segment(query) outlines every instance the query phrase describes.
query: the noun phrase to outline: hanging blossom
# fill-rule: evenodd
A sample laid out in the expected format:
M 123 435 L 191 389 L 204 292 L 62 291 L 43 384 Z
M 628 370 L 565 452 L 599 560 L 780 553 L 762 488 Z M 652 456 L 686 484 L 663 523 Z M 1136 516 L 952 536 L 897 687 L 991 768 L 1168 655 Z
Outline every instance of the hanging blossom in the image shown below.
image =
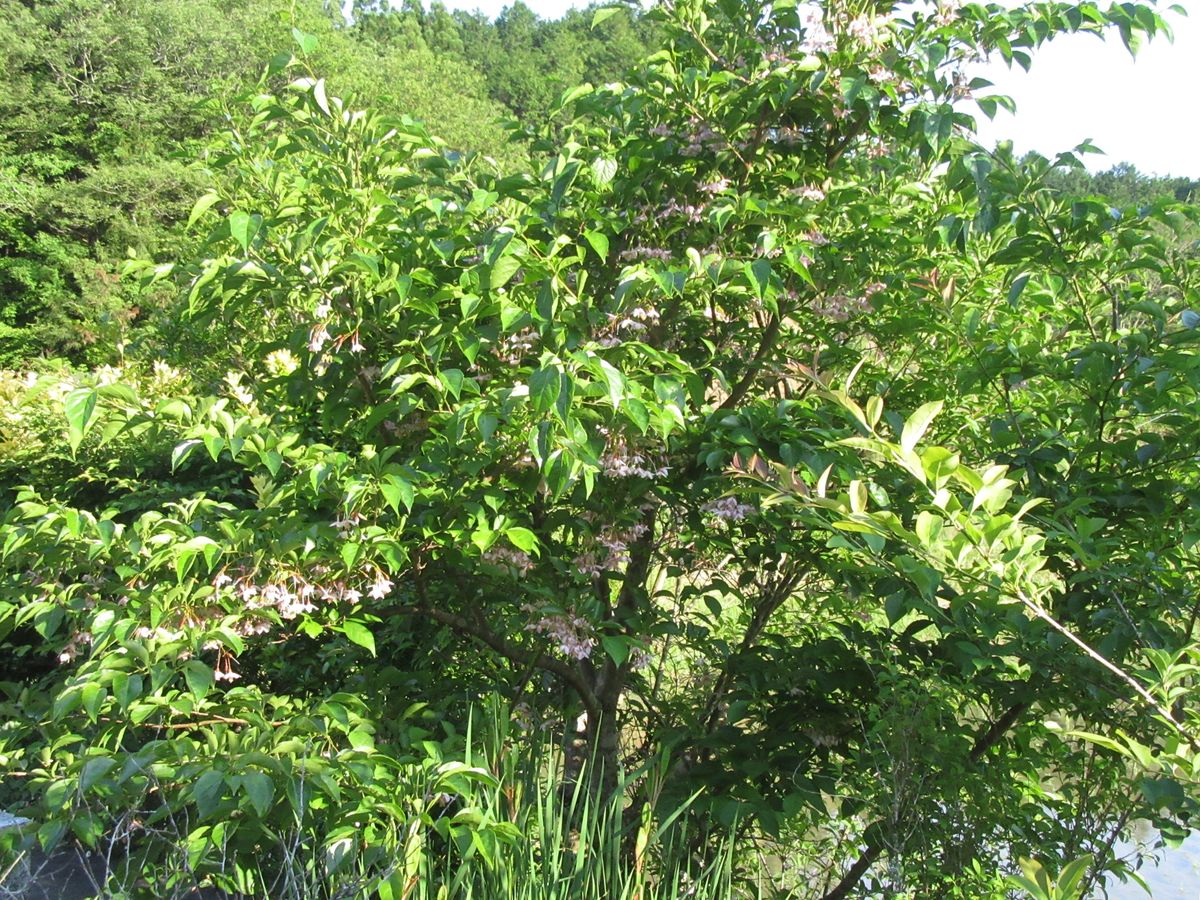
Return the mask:
M 631 452 L 625 448 L 621 448 L 615 452 L 605 455 L 600 459 L 602 470 L 606 476 L 614 478 L 623 478 L 638 477 L 650 480 L 665 478 L 669 473 L 669 467 L 664 465 L 657 465 L 651 460 L 641 454 Z
M 272 619 L 265 613 L 273 610 L 280 619 L 287 621 L 317 611 L 317 601 L 328 603 L 344 602 L 357 603 L 363 596 L 362 592 L 341 580 L 325 582 L 315 581 L 298 571 L 278 573 L 268 580 L 259 582 L 254 573 L 231 574 L 227 571 L 218 574 L 211 583 L 217 593 L 239 601 L 246 616 L 234 630 L 244 637 L 268 633 L 273 627 Z M 379 574 L 369 592 L 374 599 L 381 599 L 375 595 L 381 591 L 384 597 L 390 591 L 392 583 Z M 338 524 L 350 524 L 344 520 Z
M 83 652 L 83 648 L 92 643 L 93 639 L 91 633 L 80 632 L 75 632 L 61 650 L 58 656 L 58 660 L 60 664 L 68 664 L 72 662 Z
M 883 283 L 875 283 L 865 287 L 862 295 L 851 297 L 842 293 L 825 296 L 816 300 L 813 305 L 813 310 L 816 314 L 837 322 L 843 322 L 856 315 L 872 311 L 870 298 L 884 289 Z
M 534 567 L 534 563 L 528 553 L 517 549 L 496 545 L 486 551 L 482 554 L 482 562 L 509 570 L 510 574 L 519 575 L 524 575 Z
M 572 609 L 562 613 L 551 613 L 543 612 L 538 619 L 526 625 L 525 630 L 544 635 L 554 642 L 563 655 L 580 660 L 589 658 L 597 643 L 592 625 L 584 618 L 578 615 Z M 523 609 L 528 612 L 536 612 L 530 605 L 524 605 Z
M 345 540 L 354 536 L 355 531 L 360 525 L 364 521 L 364 517 L 358 512 L 353 512 L 344 517 L 331 521 L 330 526 L 338 530 L 339 538 Z
M 729 496 L 710 501 L 702 506 L 702 510 L 720 519 L 731 522 L 739 521 L 757 512 L 756 506 L 738 501 L 736 497 Z
M 790 189 L 789 193 L 803 200 L 815 202 L 819 202 L 824 200 L 826 196 L 824 191 L 818 187 L 806 185 Z
M 679 216 L 694 224 L 701 222 L 709 206 L 705 203 L 695 204 L 681 203 L 673 199 L 658 210 L 658 214 L 660 218 Z
M 856 17 L 845 26 L 846 34 L 853 40 L 864 45 L 873 46 L 884 42 L 887 38 L 891 21 L 891 15 L 875 15 L 870 14 Z
M 610 313 L 609 318 L 613 328 L 617 331 L 636 332 L 643 332 L 651 325 L 658 322 L 660 318 L 659 312 L 654 307 L 635 307 L 622 317 Z
M 381 573 L 380 573 L 368 591 L 368 596 L 375 600 L 381 600 L 390 594 L 393 588 L 393 582 Z
M 724 137 L 716 132 L 712 128 L 697 117 L 693 116 L 689 121 L 691 132 L 687 137 L 688 143 L 680 151 L 681 155 L 691 158 L 697 157 L 706 151 L 715 151 L 722 150 L 728 147 L 728 143 Z
M 217 664 L 213 672 L 214 680 L 218 682 L 232 682 L 241 679 L 242 675 L 232 670 L 232 656 L 222 648 L 218 652 L 218 657 Z
M 619 254 L 619 258 L 623 261 L 634 261 L 650 259 L 655 259 L 661 261 L 669 261 L 674 257 L 670 250 L 663 248 L 648 247 L 639 245 L 625 250 Z
M 519 364 L 524 358 L 534 351 L 540 341 L 540 335 L 535 329 L 528 327 L 520 331 L 506 336 L 497 343 L 495 352 L 497 357 L 500 361 L 515 365 Z
M 315 353 L 321 352 L 324 347 L 330 340 L 330 335 L 324 324 L 319 324 L 314 326 L 310 334 L 310 340 L 308 344 L 308 349 Z
M 935 23 L 941 27 L 946 27 L 954 24 L 957 18 L 961 4 L 956 0 L 940 0 L 938 7 L 938 11 L 935 17 Z
M 806 54 L 827 54 L 835 50 L 835 41 L 825 26 L 820 10 L 811 9 L 806 12 L 803 22 L 804 39 L 800 46 L 801 51 Z
M 649 526 L 640 522 L 627 528 L 605 527 L 594 537 L 587 548 L 573 559 L 574 566 L 581 575 L 594 578 L 606 572 L 618 571 L 629 562 L 629 545 L 647 532 Z

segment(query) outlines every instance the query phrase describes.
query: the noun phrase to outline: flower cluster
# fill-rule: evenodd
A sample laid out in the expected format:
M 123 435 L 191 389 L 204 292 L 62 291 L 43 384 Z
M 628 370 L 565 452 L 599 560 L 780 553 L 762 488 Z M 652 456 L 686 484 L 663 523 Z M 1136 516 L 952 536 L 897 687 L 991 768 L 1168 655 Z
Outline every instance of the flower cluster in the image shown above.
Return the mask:
M 91 633 L 75 632 L 61 650 L 58 656 L 59 663 L 64 665 L 73 662 L 83 651 L 83 647 L 91 644 L 93 639 Z
M 229 371 L 224 375 L 224 381 L 231 395 L 246 408 L 253 408 L 255 404 L 255 399 L 253 394 L 247 386 L 242 381 L 243 376 L 241 372 Z
M 289 375 L 299 367 L 300 363 L 293 353 L 286 349 L 281 349 L 270 352 L 263 361 L 267 372 L 273 376 L 278 377 Z
M 718 195 L 731 187 L 731 183 L 727 178 L 721 177 L 709 182 L 700 185 L 699 190 L 704 193 L 711 195 Z
M 879 42 L 883 32 L 880 21 L 868 16 L 861 16 L 851 21 L 847 28 L 847 34 L 853 39 L 863 44 L 873 45 Z
M 615 323 L 615 329 L 619 331 L 642 332 L 660 319 L 660 313 L 653 307 L 633 307 L 623 318 L 612 314 L 611 318 Z
M 811 9 L 806 12 L 803 23 L 804 39 L 800 47 L 801 51 L 806 54 L 827 54 L 835 50 L 835 42 L 825 25 L 821 12 L 817 9 Z
M 626 249 L 619 254 L 619 258 L 623 261 L 635 261 L 649 259 L 654 259 L 665 262 L 671 260 L 673 255 L 669 249 L 649 247 L 639 245 Z
M 555 643 L 559 651 L 566 656 L 580 660 L 588 658 L 597 644 L 592 624 L 571 610 L 561 613 L 548 613 L 543 611 L 540 617 L 526 626 L 526 630 L 545 635 Z M 525 611 L 534 612 L 532 608 L 525 606 Z
M 595 536 L 592 545 L 574 558 L 573 563 L 577 571 L 585 576 L 594 578 L 606 572 L 617 571 L 629 561 L 629 544 L 646 533 L 648 527 L 643 523 L 638 523 L 628 528 L 605 527 Z
M 508 570 L 512 575 L 524 575 L 534 567 L 533 559 L 526 552 L 500 545 L 496 545 L 481 554 L 483 562 Z
M 499 360 L 513 365 L 517 365 L 534 350 L 540 339 L 538 332 L 531 328 L 526 328 L 521 331 L 509 335 L 499 341 L 496 347 L 496 355 Z
M 697 157 L 706 151 L 715 151 L 725 149 L 728 145 L 727 141 L 708 126 L 693 119 L 693 130 L 688 137 L 688 142 L 680 151 L 681 155 L 691 158 Z
M 706 203 L 695 204 L 681 203 L 673 199 L 661 207 L 658 212 L 660 218 L 679 216 L 694 224 L 701 222 L 708 207 Z
M 236 599 L 251 616 L 238 627 L 238 632 L 246 636 L 265 633 L 271 629 L 270 620 L 267 616 L 253 614 L 272 610 L 285 621 L 317 610 L 316 601 L 328 603 L 340 602 L 359 603 L 364 595 L 362 591 L 340 580 L 322 584 L 312 581 L 300 572 L 293 571 L 277 575 L 264 583 L 259 582 L 252 573 L 234 576 L 225 571 L 217 575 L 211 583 L 217 592 Z M 366 592 L 371 599 L 379 600 L 389 595 L 394 583 L 381 572 L 376 572 Z M 350 524 L 348 520 L 343 520 L 340 524 Z
M 144 641 L 152 641 L 168 643 L 180 641 L 184 639 L 186 635 L 185 630 L 173 630 L 160 626 L 153 629 L 143 626 L 138 628 L 134 632 L 134 636 L 138 639 Z
M 871 306 L 866 296 L 850 297 L 841 293 L 819 297 L 813 304 L 813 311 L 818 315 L 835 322 L 844 322 L 853 316 L 871 311 Z
M 312 328 L 308 345 L 308 349 L 312 352 L 317 353 L 321 352 L 330 339 L 330 335 L 326 327 L 323 323 L 319 323 Z
M 651 306 L 646 307 L 635 307 L 622 314 L 609 313 L 607 325 L 595 333 L 595 338 L 600 347 L 609 348 L 618 346 L 625 340 L 645 331 L 660 320 L 659 311 Z
M 655 465 L 654 461 L 639 453 L 633 452 L 623 446 L 613 452 L 605 454 L 601 459 L 601 466 L 605 475 L 612 478 L 627 478 L 636 477 L 652 480 L 668 477 L 669 469 L 666 465 Z
M 757 511 L 753 505 L 742 503 L 732 496 L 727 496 L 708 502 L 702 506 L 702 510 L 720 519 L 731 522 L 743 520 Z
M 790 146 L 794 146 L 802 143 L 811 137 L 811 132 L 803 128 L 792 126 L 785 126 L 769 130 L 769 138 L 776 143 Z
M 823 190 L 814 186 L 806 185 L 791 189 L 790 193 L 794 196 L 806 201 L 819 202 L 825 199 L 825 194 Z

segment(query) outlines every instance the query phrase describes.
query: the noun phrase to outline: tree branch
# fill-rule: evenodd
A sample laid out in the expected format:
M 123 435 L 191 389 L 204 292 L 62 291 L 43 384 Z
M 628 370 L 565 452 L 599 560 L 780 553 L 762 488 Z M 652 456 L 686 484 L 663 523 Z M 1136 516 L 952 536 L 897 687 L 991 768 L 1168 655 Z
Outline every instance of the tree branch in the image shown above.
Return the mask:
M 564 661 L 543 653 L 528 650 L 515 642 L 501 636 L 482 623 L 474 623 L 462 616 L 440 609 L 422 606 L 401 608 L 400 612 L 411 615 L 423 615 L 476 639 L 510 660 L 521 664 L 540 668 L 557 676 L 576 690 L 590 715 L 598 714 L 599 708 L 596 696 L 577 671 Z
M 761 370 L 764 359 L 773 348 L 781 330 L 781 317 L 777 315 L 772 317 L 764 331 L 762 339 L 758 348 L 751 360 L 745 373 L 735 386 L 728 397 L 719 405 L 718 410 L 726 410 L 734 408 L 745 397 Z
M 885 843 L 879 832 L 880 823 L 877 822 L 867 828 L 867 834 L 874 832 L 860 856 L 836 885 L 822 897 L 822 900 L 842 900 L 847 897 L 870 868 L 883 852 Z M 995 745 L 1029 707 L 1029 701 L 1021 701 L 1011 706 L 981 735 L 975 741 L 968 758 L 971 763 L 977 763 L 989 749 Z

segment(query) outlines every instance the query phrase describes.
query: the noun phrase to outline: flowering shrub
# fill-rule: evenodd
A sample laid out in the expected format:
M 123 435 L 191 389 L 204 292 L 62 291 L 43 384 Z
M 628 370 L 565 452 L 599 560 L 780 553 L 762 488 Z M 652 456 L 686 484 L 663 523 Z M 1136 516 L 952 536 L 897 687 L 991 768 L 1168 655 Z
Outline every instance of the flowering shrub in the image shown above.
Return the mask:
M 180 385 L 171 400 L 100 373 L 61 396 L 71 448 L 140 435 L 195 490 L 142 496 L 115 482 L 97 504 L 76 503 L 34 478 L 4 521 L 1 622 L 57 662 L 13 705 L 21 724 L 0 746 L 5 759 L 21 763 L 47 845 L 70 829 L 87 844 L 108 827 L 102 814 L 79 818 L 83 801 L 133 807 L 153 801 L 187 821 L 189 842 L 238 809 L 251 843 L 267 840 L 291 807 L 334 862 L 350 851 L 368 863 L 374 837 L 350 838 L 350 822 L 408 822 L 385 798 L 429 748 L 393 722 L 411 705 L 496 683 L 558 723 L 572 765 L 590 754 L 601 793 L 618 791 L 620 768 L 665 753 L 662 790 L 731 828 L 807 836 L 793 874 L 840 898 L 865 883 L 932 896 L 953 880 L 966 895 L 1010 861 L 1045 847 L 1116 869 L 1111 840 L 1131 808 L 1169 827 L 1191 812 L 1194 794 L 1144 786 L 1075 733 L 1142 732 L 1168 742 L 1187 730 L 1156 691 L 1149 650 L 1191 648 L 1196 617 L 1177 599 L 1192 582 L 1197 528 L 1171 491 L 1195 491 L 1195 449 L 1194 264 L 1163 237 L 1181 210 L 1115 217 L 1097 201 L 1067 204 L 1041 186 L 1050 168 L 972 146 L 963 86 L 968 62 L 990 51 L 1017 62 L 1054 33 L 1115 27 L 1126 39 L 1164 27 L 1152 8 L 1037 3 L 1024 8 L 676 1 L 654 11 L 669 42 L 624 84 L 578 87 L 563 98 L 574 117 L 515 175 L 448 152 L 416 123 L 351 109 L 311 73 L 247 101 L 191 218 L 205 234 L 188 260 L 130 266 L 149 285 L 175 284 L 186 322 L 223 336 L 207 365 L 230 372 L 219 385 Z M 320 806 L 300 801 L 296 767 L 322 791 Z M 973 100 L 986 114 L 1005 101 L 984 95 Z

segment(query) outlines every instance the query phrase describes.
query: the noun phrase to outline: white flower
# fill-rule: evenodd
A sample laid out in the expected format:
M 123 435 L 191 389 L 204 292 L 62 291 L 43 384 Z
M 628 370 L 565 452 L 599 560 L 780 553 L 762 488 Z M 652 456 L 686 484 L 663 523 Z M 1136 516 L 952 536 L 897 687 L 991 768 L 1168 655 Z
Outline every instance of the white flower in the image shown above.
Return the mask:
M 389 580 L 381 574 L 372 585 L 367 594 L 373 599 L 380 600 L 387 596 L 391 591 L 393 587 L 393 582 Z
M 313 352 L 320 352 L 331 337 L 325 326 L 319 324 L 313 328 L 310 337 L 310 341 L 307 347 Z
M 824 191 L 817 187 L 805 185 L 792 190 L 791 193 L 803 200 L 819 202 L 825 199 L 825 195 Z
M 316 306 L 314 310 L 314 315 L 318 318 L 323 319 L 329 317 L 332 311 L 332 304 L 326 299 L 322 299 Z
M 734 496 L 727 496 L 704 504 L 702 510 L 726 521 L 739 521 L 753 514 L 757 511 L 753 505 L 741 503 Z

